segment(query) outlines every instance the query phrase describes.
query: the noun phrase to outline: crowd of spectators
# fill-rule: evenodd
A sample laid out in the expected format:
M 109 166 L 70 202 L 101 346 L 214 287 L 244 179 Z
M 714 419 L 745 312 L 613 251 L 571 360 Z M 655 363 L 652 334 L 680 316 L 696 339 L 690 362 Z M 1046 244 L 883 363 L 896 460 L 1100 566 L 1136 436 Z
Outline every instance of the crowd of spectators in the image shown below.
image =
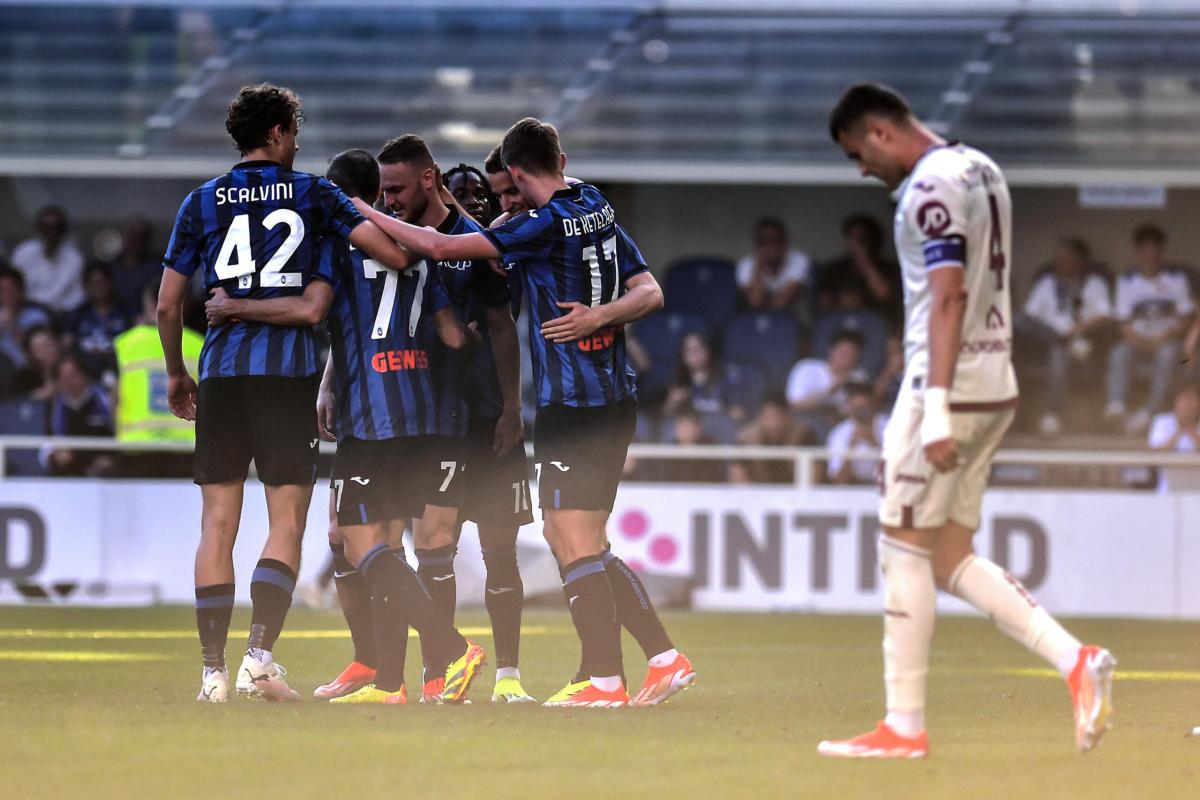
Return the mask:
M 113 436 L 115 424 L 113 402 L 117 366 L 113 341 L 143 317 L 144 294 L 156 288 L 161 274 L 160 255 L 153 240 L 151 223 L 141 216 L 128 219 L 120 234 L 120 244 L 110 259 L 87 258 L 72 239 L 68 217 L 61 207 L 45 206 L 34 215 L 32 236 L 14 247 L 8 260 L 0 257 L 0 406 L 5 416 L 17 416 L 13 410 L 21 405 L 24 418 L 34 413 L 39 421 L 21 431 L 67 436 Z M 42 468 L 53 475 L 111 475 L 116 461 L 111 454 L 48 449 L 39 454 Z
M 903 287 L 899 267 L 889 256 L 884 228 L 871 216 L 853 215 L 842 222 L 842 251 L 818 260 L 795 245 L 783 220 L 767 216 L 754 223 L 746 256 L 734 262 L 703 258 L 693 271 L 681 261 L 672 268 L 703 284 L 671 286 L 663 320 L 635 325 L 629 336 L 630 355 L 642 374 L 639 440 L 690 446 L 709 444 L 760 446 L 824 445 L 831 453 L 823 477 L 832 483 L 869 483 L 874 477 L 874 460 L 856 454 L 877 449 L 903 374 Z M 1023 298 L 1015 298 L 1017 362 L 1024 404 L 1033 406 L 1032 425 L 1046 438 L 1069 432 L 1148 435 L 1152 449 L 1191 450 L 1200 445 L 1197 351 L 1200 347 L 1200 322 L 1195 313 L 1193 272 L 1168 260 L 1166 232 L 1146 223 L 1132 233 L 1133 264 L 1117 271 L 1096 262 L 1082 238 L 1062 238 Z M 60 207 L 46 206 L 34 215 L 32 236 L 14 247 L 7 261 L 0 256 L 0 402 L 38 401 L 44 406 L 45 433 L 109 436 L 113 431 L 114 339 L 141 320 L 146 289 L 158 284 L 160 246 L 146 217 L 127 219 L 106 259 L 88 258 L 72 240 L 68 217 Z M 699 460 L 629 464 L 629 475 L 647 479 L 756 483 L 793 481 L 793 465 L 787 460 Z M 104 474 L 112 465 L 110 456 L 49 453 L 43 457 L 48 470 L 63 474 Z M 195 287 L 192 326 L 202 330 L 202 287 Z

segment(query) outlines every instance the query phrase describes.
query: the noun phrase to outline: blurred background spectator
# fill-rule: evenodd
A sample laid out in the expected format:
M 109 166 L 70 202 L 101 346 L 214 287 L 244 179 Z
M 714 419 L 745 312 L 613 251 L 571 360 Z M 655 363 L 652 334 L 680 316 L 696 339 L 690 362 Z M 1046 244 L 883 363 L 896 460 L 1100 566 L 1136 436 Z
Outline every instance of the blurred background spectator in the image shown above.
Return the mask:
M 845 249 L 843 254 L 820 267 L 815 289 L 817 313 L 841 307 L 863 307 L 879 313 L 891 327 L 897 328 L 903 325 L 903 292 L 899 264 L 884 255 L 885 238 L 879 223 L 870 215 L 854 214 L 843 220 L 841 231 Z
M 149 283 L 159 284 L 161 278 L 161 253 L 152 247 L 152 225 L 145 216 L 134 216 L 127 219 L 121 231 L 121 250 L 110 264 L 117 304 L 132 318 L 140 313 L 142 292 Z
M 748 411 L 735 395 L 735 388 L 725 377 L 723 368 L 714 355 L 712 347 L 706 338 L 696 333 L 689 333 L 682 338 L 675 379 L 667 395 L 664 405 L 664 414 L 669 417 L 676 416 L 683 408 L 689 408 L 702 415 L 724 415 L 737 422 L 746 421 Z
M 109 398 L 101 386 L 90 379 L 84 361 L 76 354 L 68 354 L 60 359 L 54 367 L 54 382 L 49 404 L 47 434 L 55 436 L 88 437 L 111 437 L 113 433 L 113 417 Z M 46 466 L 51 474 L 63 476 L 105 476 L 114 473 L 116 461 L 111 453 L 87 450 L 80 451 L 54 448 L 46 453 Z
M 765 398 L 757 418 L 740 432 L 737 440 L 739 444 L 750 446 L 768 446 L 791 447 L 811 445 L 816 442 L 812 432 L 793 417 L 786 398 L 781 394 L 772 393 Z M 794 479 L 794 464 L 785 459 L 739 461 L 731 465 L 729 472 L 730 481 L 736 483 L 792 483 Z
M 885 342 L 885 358 L 883 367 L 876 378 L 873 389 L 873 397 L 877 408 L 889 410 L 893 407 L 902 383 L 905 368 L 903 339 L 898 335 L 890 335 Z
M 846 385 L 845 418 L 832 429 L 826 441 L 826 448 L 831 451 L 827 465 L 827 478 L 830 483 L 841 484 L 869 484 L 875 480 L 883 438 L 883 432 L 887 422 L 886 416 L 877 413 L 871 383 L 852 379 Z M 865 451 L 867 455 L 863 457 L 853 457 Z
M 782 221 L 773 217 L 763 217 L 756 222 L 753 232 L 754 240 L 753 252 L 737 262 L 736 279 L 745 305 L 752 310 L 799 310 L 804 289 L 810 278 L 810 259 L 803 251 L 790 249 L 787 229 Z
M 1043 358 L 1046 380 L 1045 405 L 1039 421 L 1039 431 L 1045 436 L 1056 436 L 1061 432 L 1068 394 L 1068 385 L 1073 365 L 1076 372 L 1090 361 L 1111 321 L 1112 309 L 1108 284 L 1103 275 L 1091 268 L 1089 249 L 1085 242 L 1077 238 L 1066 238 L 1056 245 L 1051 266 L 1036 278 L 1018 321 L 1017 331 L 1038 345 L 1037 350 L 1029 353 L 1029 358 Z
M 1108 424 L 1120 424 L 1130 434 L 1146 432 L 1152 417 L 1162 409 L 1180 356 L 1181 340 L 1191 321 L 1194 305 L 1188 277 L 1184 270 L 1167 266 L 1165 262 L 1166 234 L 1158 227 L 1148 224 L 1137 227 L 1133 239 L 1137 264 L 1117 281 L 1115 304 L 1117 320 L 1121 323 L 1121 338 L 1110 352 L 1107 401 L 1105 419 Z M 1128 388 L 1137 365 L 1148 365 L 1151 371 L 1149 392 L 1145 405 L 1131 415 L 1127 414 Z
M 27 295 L 30 300 L 58 312 L 66 312 L 78 306 L 84 299 L 81 279 L 84 263 L 83 256 L 73 242 L 67 240 L 68 222 L 65 212 L 58 206 L 49 205 L 40 209 L 35 216 L 34 225 L 36 236 L 23 242 L 14 249 L 11 264 L 24 275 Z
M 115 376 L 116 363 L 112 339 L 132 326 L 131 314 L 118 304 L 114 289 L 111 267 L 103 262 L 93 261 L 88 263 L 83 276 L 86 298 L 85 302 L 71 313 L 65 325 L 65 343 L 68 348 L 76 350 L 84 360 L 90 375 L 103 379 L 110 385 Z
M 1148 444 L 1152 450 L 1175 452 L 1200 452 L 1200 388 L 1193 384 L 1187 384 L 1180 388 L 1175 396 L 1172 410 L 1156 415 L 1153 420 L 1148 437 Z
M 822 441 L 839 418 L 844 398 L 844 386 L 847 379 L 859 369 L 862 358 L 863 339 L 856 331 L 842 331 L 834 336 L 826 359 L 808 358 L 800 360 L 793 368 L 788 378 L 786 396 L 793 409 L 798 413 L 798 418 Z
M 24 337 L 23 346 L 25 364 L 15 375 L 13 383 L 13 393 L 32 399 L 47 400 L 55 391 L 55 369 L 62 355 L 62 348 L 58 338 L 49 326 L 39 325 L 27 330 Z
M 51 321 L 49 314 L 42 308 L 29 304 L 26 299 L 24 277 L 19 271 L 5 265 L 0 267 L 0 355 L 5 363 L 0 369 L 7 376 L 2 389 L 7 394 L 11 389 L 11 372 L 25 365 L 24 337 L 27 331 L 36 326 L 49 326 Z

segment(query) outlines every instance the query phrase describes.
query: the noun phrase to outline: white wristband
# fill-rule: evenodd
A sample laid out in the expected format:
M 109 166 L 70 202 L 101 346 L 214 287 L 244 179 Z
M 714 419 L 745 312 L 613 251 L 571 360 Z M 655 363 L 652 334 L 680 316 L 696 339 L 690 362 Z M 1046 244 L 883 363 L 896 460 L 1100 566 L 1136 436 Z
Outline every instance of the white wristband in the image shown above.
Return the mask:
M 928 387 L 924 394 L 924 412 L 920 430 L 920 438 L 922 446 L 952 438 L 950 409 L 949 408 L 948 390 L 944 387 Z

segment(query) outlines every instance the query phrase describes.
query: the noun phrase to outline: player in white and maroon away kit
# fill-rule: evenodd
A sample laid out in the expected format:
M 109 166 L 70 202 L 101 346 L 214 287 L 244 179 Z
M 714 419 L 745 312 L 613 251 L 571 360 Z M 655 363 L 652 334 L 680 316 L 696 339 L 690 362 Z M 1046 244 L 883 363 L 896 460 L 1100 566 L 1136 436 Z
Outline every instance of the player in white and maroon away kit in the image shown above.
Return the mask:
M 1075 714 L 1077 746 L 1082 752 L 1093 748 L 1109 725 L 1114 658 L 1103 648 L 1081 645 L 1039 606 L 1018 581 L 993 562 L 973 554 L 971 541 L 980 521 L 980 508 L 992 458 L 1013 418 L 1018 393 L 1010 356 L 1012 336 L 1008 269 L 1011 251 L 1011 203 L 1005 179 L 996 164 L 980 151 L 940 139 L 914 117 L 901 95 L 875 83 L 850 86 L 831 114 L 830 134 L 865 175 L 875 176 L 896 192 L 895 240 L 903 271 L 906 313 L 906 368 L 902 387 L 884 435 L 880 559 L 885 581 L 884 656 L 887 715 L 874 731 L 850 740 L 821 742 L 821 755 L 857 758 L 920 758 L 929 754 L 924 712 L 929 650 L 934 626 L 936 588 L 951 592 L 991 617 L 999 628 L 1056 667 L 1070 686 Z

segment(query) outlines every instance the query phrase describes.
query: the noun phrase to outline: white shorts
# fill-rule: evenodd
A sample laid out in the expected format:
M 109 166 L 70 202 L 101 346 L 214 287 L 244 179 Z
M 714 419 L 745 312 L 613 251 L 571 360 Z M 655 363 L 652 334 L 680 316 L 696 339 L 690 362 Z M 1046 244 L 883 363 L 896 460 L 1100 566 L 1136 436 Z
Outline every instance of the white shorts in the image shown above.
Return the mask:
M 980 404 L 967 411 L 952 410 L 951 427 L 958 451 L 959 464 L 952 472 L 939 472 L 926 460 L 920 438 L 920 429 L 923 416 L 923 394 L 906 386 L 899 396 L 885 430 L 880 468 L 882 497 L 879 515 L 881 525 L 909 530 L 939 528 L 949 521 L 973 530 L 979 527 L 983 494 L 989 477 L 992 459 L 1015 415 L 1015 401 L 991 404 Z

